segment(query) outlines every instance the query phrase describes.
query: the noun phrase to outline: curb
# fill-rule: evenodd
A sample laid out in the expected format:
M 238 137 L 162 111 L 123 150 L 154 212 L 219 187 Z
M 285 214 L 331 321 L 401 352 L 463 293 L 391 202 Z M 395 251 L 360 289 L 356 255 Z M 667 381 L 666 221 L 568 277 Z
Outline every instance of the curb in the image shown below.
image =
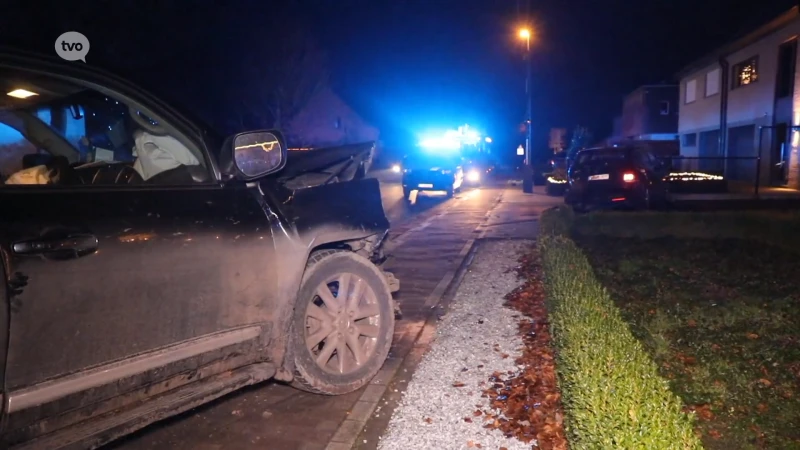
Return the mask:
M 405 362 L 413 348 L 428 345 L 435 335 L 435 329 L 438 317 L 433 310 L 436 306 L 447 306 L 454 297 L 458 287 L 473 259 L 480 242 L 476 239 L 471 239 L 466 242 L 459 254 L 461 261 L 456 269 L 446 273 L 429 297 L 426 303 L 431 309 L 425 322 L 410 328 L 406 334 L 414 337 L 404 342 L 395 349 L 396 355 L 386 359 L 384 365 L 368 385 L 354 405 L 348 417 L 341 423 L 325 450 L 350 450 L 354 445 L 358 437 L 386 391 L 388 384 L 393 378 L 398 370 Z
M 433 311 L 437 307 L 447 307 L 454 297 L 461 282 L 476 253 L 478 247 L 486 235 L 486 223 L 497 206 L 501 203 L 503 196 L 502 191 L 493 201 L 482 222 L 473 232 L 479 233 L 478 238 L 468 239 L 458 255 L 461 259 L 457 267 L 445 274 L 426 300 L 425 306 L 430 308 L 425 322 L 411 327 L 402 338 L 413 335 L 413 339 L 405 339 L 395 349 L 396 354 L 388 358 L 382 367 L 355 403 L 347 418 L 341 423 L 324 450 L 351 450 L 372 414 L 385 393 L 389 384 L 401 366 L 405 365 L 413 348 L 426 347 L 434 338 L 438 315 Z M 406 238 L 415 229 L 411 229 L 400 235 Z M 428 226 L 419 226 L 415 228 L 424 228 Z

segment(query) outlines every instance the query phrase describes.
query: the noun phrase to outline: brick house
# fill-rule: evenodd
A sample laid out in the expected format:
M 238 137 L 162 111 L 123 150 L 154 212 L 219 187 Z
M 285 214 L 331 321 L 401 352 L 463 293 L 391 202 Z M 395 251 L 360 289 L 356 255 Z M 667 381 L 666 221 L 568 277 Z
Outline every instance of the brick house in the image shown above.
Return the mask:
M 368 123 L 361 117 L 335 93 L 329 87 L 315 94 L 301 111 L 283 127 L 290 147 L 309 147 L 313 148 L 333 146 L 371 141 L 377 141 L 379 137 L 379 130 Z
M 680 72 L 680 108 L 678 131 L 680 135 L 681 155 L 688 157 L 704 157 L 708 159 L 693 161 L 693 168 L 723 172 L 727 179 L 752 182 L 758 177 L 760 186 L 784 186 L 800 190 L 800 128 L 792 128 L 800 126 L 800 83 L 796 83 L 797 38 L 800 33 L 800 16 L 796 6 L 761 27 L 694 62 Z M 756 162 L 760 153 L 761 163 Z

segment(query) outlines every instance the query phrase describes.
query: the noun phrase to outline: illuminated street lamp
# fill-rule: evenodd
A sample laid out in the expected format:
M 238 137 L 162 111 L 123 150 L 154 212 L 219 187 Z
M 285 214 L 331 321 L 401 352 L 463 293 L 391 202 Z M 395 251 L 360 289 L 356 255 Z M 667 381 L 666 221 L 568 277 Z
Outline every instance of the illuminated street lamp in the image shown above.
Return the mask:
M 530 43 L 531 33 L 529 29 L 525 28 L 519 30 L 519 37 L 522 39 L 526 40 L 528 48 L 529 49 L 530 47 Z
M 534 173 L 532 167 L 531 157 L 532 135 L 532 100 L 531 49 L 530 44 L 532 33 L 530 29 L 526 28 L 519 29 L 519 37 L 525 40 L 526 46 L 526 55 L 525 59 L 527 68 L 526 85 L 525 89 L 528 98 L 527 113 L 527 133 L 523 169 L 523 192 L 528 193 L 533 193 L 533 181 Z

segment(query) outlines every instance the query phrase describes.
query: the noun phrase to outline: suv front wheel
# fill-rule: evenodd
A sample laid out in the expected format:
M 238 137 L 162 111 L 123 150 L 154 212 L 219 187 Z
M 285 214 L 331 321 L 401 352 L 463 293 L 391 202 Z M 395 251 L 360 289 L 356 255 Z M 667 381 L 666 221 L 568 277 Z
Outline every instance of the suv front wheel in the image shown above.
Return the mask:
M 394 328 L 394 315 L 393 300 L 387 283 L 381 271 L 367 259 L 352 252 L 339 250 L 324 250 L 313 254 L 308 263 L 293 316 L 289 353 L 293 359 L 295 370 L 292 386 L 310 392 L 332 395 L 345 394 L 359 389 L 373 378 L 385 361 L 391 345 Z

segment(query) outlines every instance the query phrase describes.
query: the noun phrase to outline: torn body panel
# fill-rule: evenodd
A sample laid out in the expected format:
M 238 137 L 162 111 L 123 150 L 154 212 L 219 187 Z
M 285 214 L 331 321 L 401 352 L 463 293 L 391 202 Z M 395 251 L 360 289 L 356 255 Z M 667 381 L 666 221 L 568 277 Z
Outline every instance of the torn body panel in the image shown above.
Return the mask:
M 280 304 L 272 340 L 276 344 L 269 346 L 269 360 L 284 361 L 291 317 L 305 270 L 297 270 L 304 267 L 313 251 L 322 249 L 339 248 L 358 253 L 378 265 L 384 261 L 382 246 L 388 236 L 389 224 L 383 209 L 378 181 L 373 179 L 353 180 L 292 191 L 287 190 L 268 182 L 263 183 L 261 190 L 270 201 L 264 205 L 280 205 L 267 212 L 273 217 L 271 226 L 279 262 L 277 266 L 280 296 L 293 300 Z

